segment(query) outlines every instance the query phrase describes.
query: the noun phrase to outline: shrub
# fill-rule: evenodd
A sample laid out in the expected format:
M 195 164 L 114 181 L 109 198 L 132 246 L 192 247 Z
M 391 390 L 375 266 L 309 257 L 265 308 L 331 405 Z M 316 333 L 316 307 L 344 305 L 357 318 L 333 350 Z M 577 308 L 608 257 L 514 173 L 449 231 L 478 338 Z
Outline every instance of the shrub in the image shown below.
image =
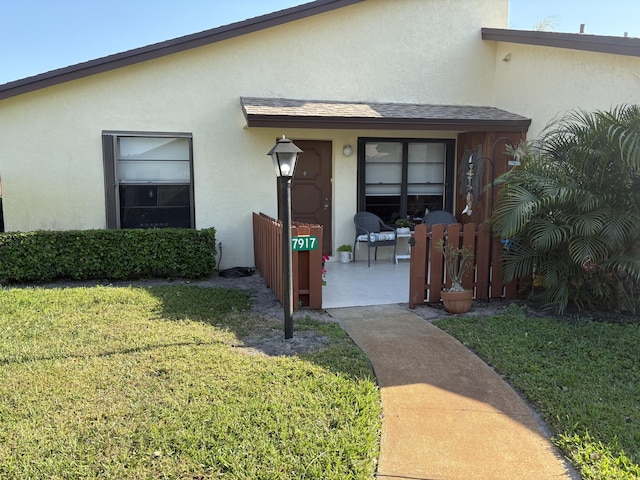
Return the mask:
M 202 278 L 216 268 L 215 229 L 194 230 L 169 228 L 144 230 L 136 229 L 110 230 L 17 232 L 0 234 L 0 279 L 11 283 L 41 281 L 45 282 L 60 279 L 86 280 L 95 279 L 123 280 L 155 276 L 160 277 L 175 275 L 187 278 Z
M 637 290 L 640 285 L 640 262 L 637 251 L 640 244 L 640 106 L 622 106 L 610 112 L 572 112 L 547 128 L 539 142 L 530 144 L 521 167 L 515 168 L 498 179 L 495 185 L 502 185 L 501 199 L 496 209 L 494 230 L 501 238 L 510 240 L 514 246 L 506 251 L 504 271 L 506 280 L 534 275 L 535 299 L 558 312 L 563 312 L 569 303 L 582 307 L 637 311 Z

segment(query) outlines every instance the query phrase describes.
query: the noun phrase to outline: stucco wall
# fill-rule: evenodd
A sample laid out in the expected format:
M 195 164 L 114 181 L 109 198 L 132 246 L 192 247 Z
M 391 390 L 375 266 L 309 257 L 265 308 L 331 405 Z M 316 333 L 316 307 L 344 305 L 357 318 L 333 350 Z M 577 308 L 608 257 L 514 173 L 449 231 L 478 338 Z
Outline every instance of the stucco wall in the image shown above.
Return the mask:
M 529 139 L 536 138 L 544 127 L 555 118 L 575 108 L 587 110 L 608 110 L 620 104 L 630 103 L 640 104 L 640 57 L 606 54 L 576 50 L 492 42 L 485 42 L 496 47 L 496 77 L 493 102 L 495 106 L 532 118 L 532 123 L 528 135 Z M 509 57 L 509 61 L 502 60 Z
M 193 134 L 196 228 L 215 226 L 224 245 L 223 267 L 252 264 L 251 211 L 260 211 L 276 216 L 276 182 L 267 152 L 282 133 L 292 138 L 333 140 L 334 149 L 334 245 L 352 242 L 353 228 L 351 222 L 356 206 L 356 155 L 345 159 L 341 152 L 343 144 L 355 145 L 359 135 L 453 138 L 451 133 L 415 132 L 372 132 L 247 129 L 238 98 L 252 96 L 312 99 L 491 105 L 495 47 L 479 40 L 481 26 L 506 27 L 507 0 L 369 0 L 363 3 L 229 40 L 0 101 L 0 172 L 2 176 L 6 230 L 105 228 L 104 184 L 101 139 L 102 130 L 165 132 L 189 132 Z

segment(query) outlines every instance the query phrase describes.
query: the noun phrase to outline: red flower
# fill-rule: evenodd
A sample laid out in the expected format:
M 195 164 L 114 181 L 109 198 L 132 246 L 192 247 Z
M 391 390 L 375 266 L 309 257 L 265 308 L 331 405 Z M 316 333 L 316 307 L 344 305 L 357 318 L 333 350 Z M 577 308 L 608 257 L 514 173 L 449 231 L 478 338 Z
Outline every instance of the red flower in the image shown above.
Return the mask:
M 324 269 L 325 262 L 329 260 L 329 256 L 327 255 L 323 255 L 322 258 L 322 286 L 326 286 L 326 276 L 327 272 L 325 268 Z

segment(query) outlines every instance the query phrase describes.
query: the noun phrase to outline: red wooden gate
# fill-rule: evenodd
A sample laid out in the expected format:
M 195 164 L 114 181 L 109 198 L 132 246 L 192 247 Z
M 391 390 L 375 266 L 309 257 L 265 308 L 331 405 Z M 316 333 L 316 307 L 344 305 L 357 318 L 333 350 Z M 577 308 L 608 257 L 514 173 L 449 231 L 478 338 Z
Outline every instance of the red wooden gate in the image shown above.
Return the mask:
M 409 307 L 413 308 L 426 302 L 439 302 L 441 290 L 451 285 L 446 276 L 443 254 L 434 247 L 441 238 L 446 243 L 450 243 L 457 247 L 466 246 L 474 252 L 474 264 L 463 280 L 463 287 L 474 290 L 474 299 L 487 300 L 491 298 L 515 298 L 518 291 L 518 285 L 516 281 L 505 285 L 502 279 L 502 245 L 500 241 L 492 238 L 490 225 L 485 223 L 481 224 L 469 223 L 464 225 L 454 224 L 447 226 L 438 224 L 431 227 L 425 224 L 417 225 L 413 236 L 410 265 L 410 290 Z

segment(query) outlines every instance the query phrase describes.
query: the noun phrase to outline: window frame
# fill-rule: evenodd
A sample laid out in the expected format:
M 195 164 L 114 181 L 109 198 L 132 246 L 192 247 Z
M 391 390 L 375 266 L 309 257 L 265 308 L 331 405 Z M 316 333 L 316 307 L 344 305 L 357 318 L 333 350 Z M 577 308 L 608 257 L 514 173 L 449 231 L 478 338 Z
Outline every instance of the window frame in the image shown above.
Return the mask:
M 190 177 L 189 188 L 190 216 L 189 220 L 190 228 L 195 228 L 194 176 L 193 159 L 193 134 L 183 132 L 152 132 L 130 131 L 102 131 L 102 138 L 105 194 L 106 229 L 121 229 L 120 185 L 118 180 L 117 143 L 119 138 L 126 137 L 157 138 L 187 138 L 189 147 L 189 173 Z M 162 183 L 147 182 L 151 185 L 162 185 Z
M 456 139 L 432 139 L 399 137 L 358 137 L 357 160 L 358 165 L 357 180 L 357 211 L 366 211 L 366 161 L 365 148 L 368 143 L 397 143 L 402 144 L 402 171 L 400 201 L 400 218 L 406 218 L 408 205 L 408 190 L 409 144 L 420 143 L 426 144 L 431 143 L 444 144 L 445 149 L 443 195 L 443 210 L 453 212 L 455 157 Z

